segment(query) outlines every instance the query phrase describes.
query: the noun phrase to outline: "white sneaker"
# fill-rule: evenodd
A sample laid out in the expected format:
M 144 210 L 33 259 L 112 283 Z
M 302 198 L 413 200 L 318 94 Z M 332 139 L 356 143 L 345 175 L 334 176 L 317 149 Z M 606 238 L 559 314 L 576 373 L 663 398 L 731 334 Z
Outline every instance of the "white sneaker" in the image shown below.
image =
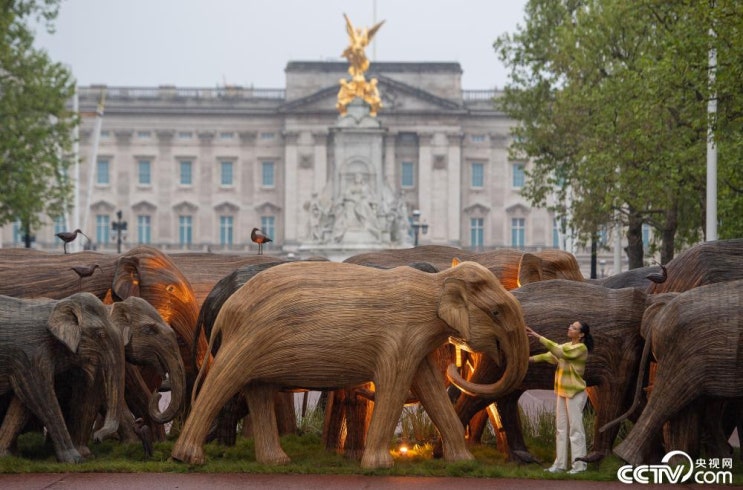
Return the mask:
M 555 467 L 556 466 L 552 466 L 543 470 L 546 472 L 553 473 L 559 473 L 565 471 L 561 468 Z
M 567 474 L 577 474 L 586 471 L 586 468 L 573 468 L 567 472 L 569 473 Z

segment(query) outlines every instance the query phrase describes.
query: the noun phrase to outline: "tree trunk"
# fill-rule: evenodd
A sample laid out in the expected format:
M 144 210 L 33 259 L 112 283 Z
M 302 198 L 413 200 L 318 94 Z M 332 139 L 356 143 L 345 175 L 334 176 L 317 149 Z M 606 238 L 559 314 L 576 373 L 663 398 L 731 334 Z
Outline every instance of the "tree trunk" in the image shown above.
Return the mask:
M 642 227 L 643 221 L 641 216 L 630 209 L 628 220 L 628 225 L 627 236 L 628 244 L 625 249 L 628 259 L 628 265 L 629 269 L 639 268 L 644 266 L 643 260 L 644 254 L 642 236 Z
M 672 260 L 674 256 L 675 242 L 675 236 L 678 226 L 677 212 L 679 208 L 675 205 L 667 209 L 665 214 L 666 220 L 666 225 L 662 231 L 661 264 L 666 264 Z
M 597 279 L 597 245 L 598 239 L 596 235 L 594 235 L 591 240 L 591 248 L 590 271 L 590 279 Z

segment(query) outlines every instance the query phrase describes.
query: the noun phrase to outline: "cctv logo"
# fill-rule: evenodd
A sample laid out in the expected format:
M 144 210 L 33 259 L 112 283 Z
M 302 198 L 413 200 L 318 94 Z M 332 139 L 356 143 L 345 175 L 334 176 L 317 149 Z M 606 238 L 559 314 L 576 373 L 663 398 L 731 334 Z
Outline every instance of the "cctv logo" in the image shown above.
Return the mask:
M 635 467 L 629 465 L 621 466 L 617 472 L 617 477 L 620 482 L 627 484 L 639 483 L 640 484 L 683 483 L 693 478 L 694 482 L 701 484 L 732 484 L 732 471 L 694 471 L 695 466 L 691 457 L 683 451 L 677 450 L 666 454 L 659 465 L 642 465 Z M 675 456 L 683 457 L 687 462 L 672 467 L 667 463 Z

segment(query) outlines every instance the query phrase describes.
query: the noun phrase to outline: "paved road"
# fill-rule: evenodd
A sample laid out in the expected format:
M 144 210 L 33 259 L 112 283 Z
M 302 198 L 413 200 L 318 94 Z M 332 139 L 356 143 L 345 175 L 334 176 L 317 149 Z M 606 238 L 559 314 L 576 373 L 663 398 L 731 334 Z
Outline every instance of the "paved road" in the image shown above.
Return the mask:
M 332 475 L 276 475 L 254 474 L 217 474 L 195 473 L 188 474 L 168 473 L 88 473 L 0 475 L 0 488 L 12 490 L 70 489 L 81 490 L 114 490 L 145 489 L 149 490 L 176 489 L 180 490 L 261 489 L 281 490 L 286 489 L 320 490 L 353 489 L 394 489 L 449 490 L 459 488 L 469 490 L 487 489 L 552 490 L 589 490 L 593 489 L 628 490 L 629 486 L 618 482 L 603 482 L 572 480 L 490 479 L 470 478 L 406 477 L 380 477 L 353 475 L 346 476 Z M 653 489 L 679 490 L 688 489 L 730 489 L 730 486 L 696 485 L 670 485 L 653 485 Z

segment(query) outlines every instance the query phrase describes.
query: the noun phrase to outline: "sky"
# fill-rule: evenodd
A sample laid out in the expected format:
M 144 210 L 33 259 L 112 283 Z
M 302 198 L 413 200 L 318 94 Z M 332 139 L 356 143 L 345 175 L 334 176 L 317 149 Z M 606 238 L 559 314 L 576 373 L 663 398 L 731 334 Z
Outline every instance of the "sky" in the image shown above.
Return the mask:
M 502 88 L 507 80 L 507 73 L 491 45 L 499 35 L 516 32 L 517 25 L 523 25 L 524 0 L 62 0 L 53 35 L 38 27 L 36 46 L 46 50 L 53 60 L 68 65 L 79 85 L 104 84 L 111 86 L 147 87 L 174 85 L 180 87 L 215 87 L 229 84 L 265 88 L 285 88 L 285 66 L 290 61 L 346 61 L 340 56 L 348 41 L 343 13 L 347 14 L 355 27 L 370 27 L 381 20 L 386 21 L 366 51 L 371 61 L 418 61 L 459 62 L 463 70 L 462 88 L 468 90 Z

